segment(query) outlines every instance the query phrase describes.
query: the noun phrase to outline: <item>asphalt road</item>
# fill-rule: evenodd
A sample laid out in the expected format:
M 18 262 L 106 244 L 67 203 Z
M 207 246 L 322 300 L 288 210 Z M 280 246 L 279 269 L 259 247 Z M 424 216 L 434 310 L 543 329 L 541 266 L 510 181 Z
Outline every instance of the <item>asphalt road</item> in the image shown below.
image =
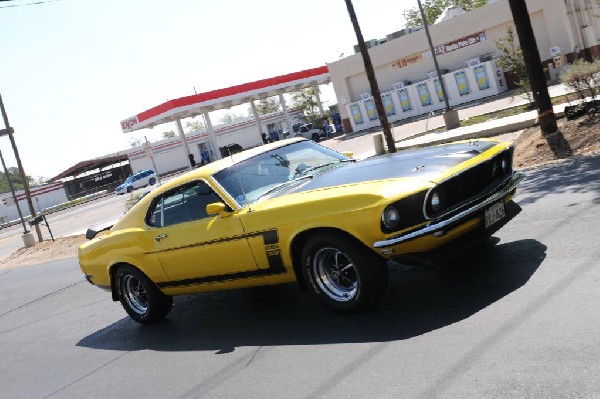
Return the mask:
M 284 398 L 346 397 L 361 398 L 600 398 L 600 291 L 597 286 L 600 278 L 600 156 L 528 171 L 517 198 L 524 210 L 481 249 L 438 269 L 421 269 L 392 264 L 389 292 L 377 310 L 350 318 L 333 314 L 292 285 L 177 297 L 173 311 L 164 323 L 148 327 L 135 324 L 108 294 L 82 281 L 75 259 L 0 272 L 0 398 L 69 398 L 88 397 L 177 398 Z

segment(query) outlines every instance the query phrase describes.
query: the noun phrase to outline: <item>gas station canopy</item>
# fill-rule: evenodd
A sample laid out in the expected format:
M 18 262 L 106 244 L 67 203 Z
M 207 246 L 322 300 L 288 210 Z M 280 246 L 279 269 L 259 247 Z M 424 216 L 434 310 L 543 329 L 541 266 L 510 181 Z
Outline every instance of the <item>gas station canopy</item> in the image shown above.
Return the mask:
M 122 132 L 126 133 L 141 129 L 200 115 L 212 111 L 230 108 L 234 106 L 278 95 L 324 84 L 328 84 L 331 80 L 327 65 L 316 68 L 310 69 L 239 85 L 171 100 L 121 121 Z

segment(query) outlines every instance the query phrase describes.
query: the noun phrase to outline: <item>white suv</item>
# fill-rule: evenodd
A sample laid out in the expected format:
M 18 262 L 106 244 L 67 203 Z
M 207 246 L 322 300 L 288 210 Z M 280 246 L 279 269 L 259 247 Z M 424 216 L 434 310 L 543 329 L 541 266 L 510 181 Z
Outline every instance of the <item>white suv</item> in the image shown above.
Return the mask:
M 115 189 L 115 193 L 120 194 L 130 193 L 135 189 L 149 185 L 153 185 L 157 182 L 157 178 L 156 173 L 152 170 L 142 170 L 131 175 L 120 185 Z

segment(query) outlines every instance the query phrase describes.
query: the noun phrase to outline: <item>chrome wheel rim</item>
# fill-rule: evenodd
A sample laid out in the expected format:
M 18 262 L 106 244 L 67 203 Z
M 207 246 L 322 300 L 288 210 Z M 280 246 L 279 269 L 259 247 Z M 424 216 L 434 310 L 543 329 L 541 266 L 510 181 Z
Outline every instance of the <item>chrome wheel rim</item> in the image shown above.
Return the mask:
M 324 294 L 330 298 L 338 302 L 346 302 L 352 300 L 356 295 L 360 281 L 356 267 L 349 256 L 345 253 L 335 248 L 321 248 L 315 255 L 311 265 L 313 275 L 316 283 Z
M 144 315 L 148 309 L 148 299 L 146 291 L 141 282 L 135 277 L 131 275 L 127 275 L 122 278 L 121 286 L 124 299 L 130 309 L 139 315 Z

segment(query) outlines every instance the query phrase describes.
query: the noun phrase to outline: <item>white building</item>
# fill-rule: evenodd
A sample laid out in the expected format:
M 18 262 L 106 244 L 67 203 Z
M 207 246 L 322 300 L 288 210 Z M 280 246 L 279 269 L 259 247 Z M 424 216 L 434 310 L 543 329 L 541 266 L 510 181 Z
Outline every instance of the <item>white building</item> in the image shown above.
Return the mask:
M 485 6 L 463 14 L 453 12 L 453 16 L 429 27 L 440 67 L 447 83 L 451 105 L 467 102 L 505 90 L 500 83 L 507 84 L 505 76 L 498 76 L 494 58 L 500 56 L 495 41 L 505 38 L 509 27 L 515 27 L 507 0 L 497 0 Z M 422 114 L 443 107 L 437 96 L 433 80 L 435 68 L 424 30 L 405 30 L 389 34 L 384 40 L 370 40 L 369 52 L 387 114 L 392 106 L 396 114 L 389 116 L 392 121 Z M 577 57 L 591 58 L 600 56 L 600 13 L 600 7 L 595 0 L 526 0 L 541 59 L 550 79 L 557 79 L 561 66 Z M 370 88 L 366 75 L 362 56 L 359 52 L 351 56 L 328 64 L 331 80 L 336 94 L 345 131 L 361 130 L 380 125 L 370 97 Z M 476 71 L 471 65 L 478 61 L 492 60 Z M 466 84 L 471 95 L 464 94 L 466 89 Z M 407 98 L 412 103 L 407 107 Z

